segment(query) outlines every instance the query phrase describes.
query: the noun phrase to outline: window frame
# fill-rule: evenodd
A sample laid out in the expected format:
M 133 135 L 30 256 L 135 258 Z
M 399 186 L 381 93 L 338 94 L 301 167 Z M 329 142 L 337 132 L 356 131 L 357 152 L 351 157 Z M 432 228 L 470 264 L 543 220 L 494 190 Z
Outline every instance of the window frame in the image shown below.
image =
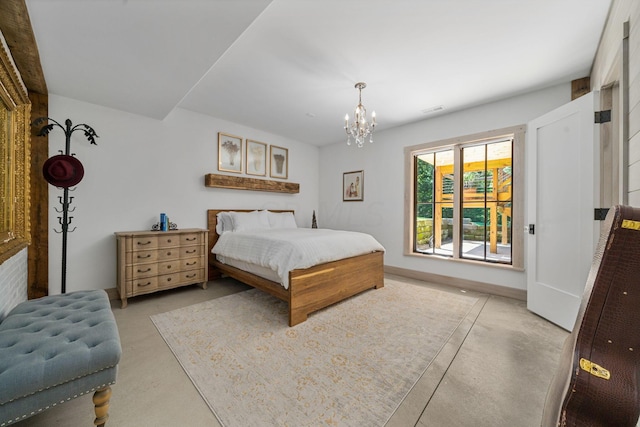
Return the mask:
M 470 263 L 478 265 L 524 271 L 524 157 L 526 124 L 483 132 L 410 146 L 404 148 L 405 166 L 404 255 L 417 257 L 443 260 L 448 261 Z M 512 179 L 513 200 L 512 205 L 513 212 L 512 221 L 512 253 L 511 264 L 498 263 L 485 260 L 478 260 L 461 257 L 459 248 L 460 242 L 460 218 L 462 186 L 458 178 L 462 176 L 461 153 L 461 147 L 483 144 L 501 139 L 502 138 L 513 138 L 512 159 L 513 174 Z M 415 156 L 424 152 L 441 150 L 454 149 L 454 173 L 456 178 L 453 207 L 454 223 L 453 236 L 454 248 L 452 256 L 444 256 L 436 254 L 427 254 L 414 251 L 415 227 L 414 209 L 415 205 Z

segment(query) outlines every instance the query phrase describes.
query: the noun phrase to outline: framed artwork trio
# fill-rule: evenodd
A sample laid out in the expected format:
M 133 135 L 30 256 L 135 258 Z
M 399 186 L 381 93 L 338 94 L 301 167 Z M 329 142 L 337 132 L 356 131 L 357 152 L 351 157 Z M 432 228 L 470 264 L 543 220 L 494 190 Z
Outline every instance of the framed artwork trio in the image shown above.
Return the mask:
M 247 175 L 262 176 L 269 176 L 273 178 L 288 179 L 288 149 L 283 147 L 272 145 L 268 145 L 262 142 L 250 139 L 246 139 L 246 144 L 242 137 L 222 132 L 218 132 L 218 170 L 228 172 L 241 173 L 245 172 Z

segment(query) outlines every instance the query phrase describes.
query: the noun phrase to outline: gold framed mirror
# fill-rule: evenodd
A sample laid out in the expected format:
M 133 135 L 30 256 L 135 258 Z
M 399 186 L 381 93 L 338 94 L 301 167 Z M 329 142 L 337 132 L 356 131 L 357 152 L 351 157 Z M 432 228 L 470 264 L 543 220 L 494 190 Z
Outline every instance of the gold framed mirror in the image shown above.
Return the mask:
M 29 100 L 27 90 L 12 60 L 4 40 L 0 37 L 0 170 L 2 176 L 0 180 L 0 264 L 30 244 L 29 199 L 30 138 L 29 127 L 31 104 Z

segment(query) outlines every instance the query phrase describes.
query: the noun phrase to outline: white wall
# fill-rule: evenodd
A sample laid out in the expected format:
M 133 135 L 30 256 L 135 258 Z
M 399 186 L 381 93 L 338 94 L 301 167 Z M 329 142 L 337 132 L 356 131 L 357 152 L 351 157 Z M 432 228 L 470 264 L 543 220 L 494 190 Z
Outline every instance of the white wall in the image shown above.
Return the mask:
M 628 205 L 640 207 L 640 44 L 640 3 L 636 0 L 614 0 L 596 56 L 592 72 L 591 82 L 592 88 L 598 89 L 606 85 L 622 83 L 622 51 L 624 34 L 623 30 L 625 22 L 629 21 L 629 57 L 628 96 L 629 110 L 624 120 L 628 121 L 628 134 L 623 142 L 628 148 L 628 158 L 626 164 L 621 165 L 628 171 Z
M 18 304 L 27 300 L 28 250 L 26 247 L 0 265 L 0 322 Z
M 310 228 L 313 209 L 318 210 L 319 166 L 319 148 L 237 124 L 179 109 L 175 110 L 165 120 L 160 121 L 51 94 L 49 98 L 49 116 L 62 123 L 68 118 L 75 124 L 85 123 L 93 127 L 99 136 L 96 146 L 88 143 L 80 130 L 72 135 L 71 150 L 84 163 L 85 177 L 70 195 L 74 197 L 71 207 L 73 219 L 69 229 L 78 228 L 68 234 L 67 269 L 67 291 L 114 288 L 116 284 L 116 249 L 114 231 L 148 230 L 159 218 L 159 213 L 164 212 L 181 228 L 206 228 L 206 210 L 217 208 L 260 209 L 295 209 L 298 226 Z M 296 195 L 210 188 L 204 187 L 204 174 L 217 173 L 217 135 L 220 131 L 288 148 L 289 152 L 289 182 L 300 183 L 300 193 Z M 49 262 L 50 294 L 60 293 L 62 237 L 53 230 L 60 230 L 58 196 L 62 196 L 62 190 L 49 185 Z M 50 155 L 58 154 L 58 150 L 64 150 L 64 133 L 58 127 L 49 134 Z
M 324 227 L 367 232 L 377 238 L 386 249 L 385 265 L 478 281 L 518 289 L 526 289 L 525 273 L 500 268 L 464 263 L 433 257 L 420 258 L 403 255 L 404 235 L 404 147 L 522 124 L 570 101 L 571 93 L 570 82 L 528 94 L 376 133 L 373 144 L 368 144 L 361 149 L 341 143 L 321 148 L 320 155 L 321 178 L 320 185 L 320 209 L 318 213 L 319 226 Z M 343 202 L 341 193 L 343 172 L 364 170 L 364 202 Z

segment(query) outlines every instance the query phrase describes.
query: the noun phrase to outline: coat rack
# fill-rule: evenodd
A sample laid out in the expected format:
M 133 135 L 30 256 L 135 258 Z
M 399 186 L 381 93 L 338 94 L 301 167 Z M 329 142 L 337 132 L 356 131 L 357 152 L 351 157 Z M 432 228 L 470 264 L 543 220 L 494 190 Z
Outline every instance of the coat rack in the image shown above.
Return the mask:
M 92 127 L 85 124 L 80 124 L 73 126 L 71 120 L 67 119 L 64 126 L 49 117 L 39 117 L 32 122 L 32 126 L 39 126 L 44 123 L 51 122 L 41 127 L 37 135 L 46 137 L 56 126 L 64 131 L 66 139 L 64 152 L 59 149 L 60 154 L 50 158 L 43 164 L 43 174 L 47 182 L 59 188 L 63 188 L 63 196 L 58 197 L 62 209 L 55 208 L 56 212 L 61 213 L 62 217 L 58 217 L 61 227 L 60 231 L 53 229 L 57 233 L 62 234 L 62 262 L 61 285 L 61 293 L 66 294 L 67 232 L 73 232 L 75 227 L 69 231 L 69 226 L 73 217 L 68 216 L 69 212 L 73 212 L 76 208 L 68 209 L 74 198 L 69 196 L 69 191 L 75 191 L 75 186 L 82 180 L 84 173 L 84 169 L 80 160 L 75 157 L 75 153 L 70 153 L 71 135 L 78 130 L 82 130 L 90 144 L 97 145 L 95 140 L 98 136 Z

